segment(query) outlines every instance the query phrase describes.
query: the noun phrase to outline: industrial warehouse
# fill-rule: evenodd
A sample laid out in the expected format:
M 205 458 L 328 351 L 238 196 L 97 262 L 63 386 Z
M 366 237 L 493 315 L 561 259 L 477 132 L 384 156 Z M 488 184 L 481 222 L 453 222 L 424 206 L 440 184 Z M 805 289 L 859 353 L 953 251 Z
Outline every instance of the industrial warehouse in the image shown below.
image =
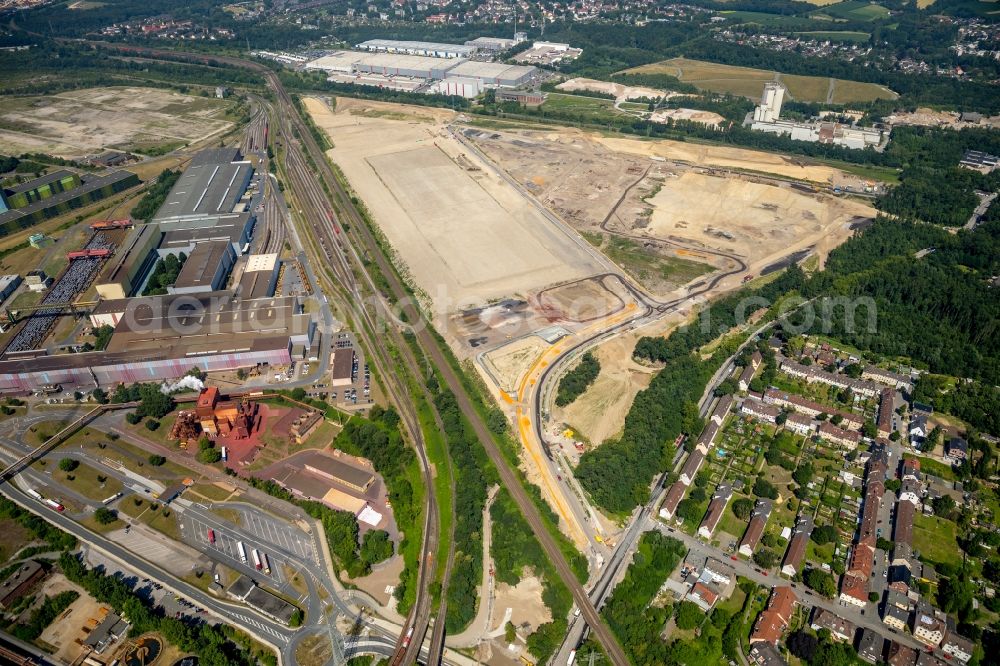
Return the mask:
M 207 372 L 289 365 L 295 358 L 305 360 L 317 356 L 319 341 L 314 320 L 298 296 L 275 294 L 282 265 L 277 253 L 248 254 L 262 194 L 253 168 L 236 148 L 204 150 L 197 154 L 167 196 L 151 223 L 135 225 L 129 219 L 95 223 L 84 249 L 69 253 L 70 265 L 51 284 L 39 308 L 21 319 L 0 360 L 0 392 L 24 392 L 50 386 L 89 388 L 141 381 L 155 381 L 182 376 L 194 368 Z M 115 328 L 104 350 L 62 354 L 44 344 L 59 317 L 88 310 L 91 326 Z M 76 304 L 91 285 L 100 299 L 96 304 Z M 174 267 L 174 274 L 162 277 L 167 259 Z
M 536 79 L 539 70 L 529 65 L 514 65 L 487 61 L 499 53 L 502 46 L 515 45 L 518 41 L 496 38 L 479 38 L 459 45 L 375 39 L 360 43 L 355 51 L 333 51 L 304 64 L 306 70 L 319 70 L 327 72 L 329 81 L 359 85 L 368 85 L 397 90 L 455 95 L 471 98 L 481 94 L 486 88 L 513 88 L 528 85 Z

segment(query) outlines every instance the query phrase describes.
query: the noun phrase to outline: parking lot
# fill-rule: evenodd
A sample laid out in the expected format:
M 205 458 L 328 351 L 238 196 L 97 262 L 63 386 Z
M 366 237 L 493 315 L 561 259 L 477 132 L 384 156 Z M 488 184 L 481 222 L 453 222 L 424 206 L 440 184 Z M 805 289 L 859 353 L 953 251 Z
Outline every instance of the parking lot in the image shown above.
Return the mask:
M 301 569 L 301 563 L 323 566 L 312 537 L 294 525 L 248 506 L 232 503 L 212 506 L 236 512 L 240 518 L 238 526 L 210 511 L 202 505 L 192 505 L 184 511 L 180 521 L 185 540 L 210 557 L 277 589 L 292 596 L 299 596 L 290 590 L 281 566 L 286 564 L 294 569 Z M 255 569 L 251 552 L 253 548 L 266 555 L 271 569 L 270 575 Z M 244 564 L 241 560 L 237 546 L 238 541 L 243 541 L 248 561 Z M 215 544 L 211 543 L 208 534 L 209 529 L 214 530 Z
M 254 535 L 263 541 L 273 544 L 300 559 L 318 562 L 313 546 L 313 542 L 311 538 L 300 530 L 276 519 L 252 510 L 242 511 L 244 530 Z
M 332 346 L 334 351 L 353 349 L 354 355 L 350 377 L 337 378 L 333 377 L 334 365 L 331 361 L 331 376 L 322 380 L 312 388 L 312 395 L 319 397 L 330 396 L 336 404 L 348 407 L 368 405 L 373 402 L 370 369 L 366 361 L 363 350 L 356 345 L 353 333 L 343 332 L 335 335 Z

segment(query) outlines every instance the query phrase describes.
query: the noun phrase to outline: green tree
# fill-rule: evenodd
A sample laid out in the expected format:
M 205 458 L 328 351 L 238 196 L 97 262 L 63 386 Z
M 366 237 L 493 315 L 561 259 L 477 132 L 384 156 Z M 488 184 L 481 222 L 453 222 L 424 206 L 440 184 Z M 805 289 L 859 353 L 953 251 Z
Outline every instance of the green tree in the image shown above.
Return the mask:
M 677 516 L 688 522 L 694 522 L 699 521 L 703 512 L 700 504 L 688 498 L 681 501 L 678 505 L 677 512 Z
M 687 601 L 683 601 L 677 606 L 676 623 L 679 629 L 686 630 L 693 629 L 700 624 L 702 619 L 704 618 L 704 614 L 700 608 L 692 602 Z
M 742 520 L 749 520 L 751 514 L 754 506 L 754 501 L 746 498 L 741 498 L 734 501 L 731 506 L 731 510 L 736 517 Z
M 387 532 L 383 530 L 371 530 L 364 535 L 361 547 L 361 558 L 369 567 L 390 558 L 393 554 L 393 544 Z
M 815 528 L 812 532 L 810 537 L 810 539 L 819 545 L 822 545 L 835 542 L 838 537 L 838 531 L 833 525 L 823 525 Z
M 735 394 L 738 390 L 738 385 L 737 380 L 731 377 L 728 377 L 721 382 L 713 391 L 714 395 L 719 396 L 730 395 Z
M 812 479 L 814 475 L 814 469 L 811 462 L 804 462 L 798 466 L 793 474 L 793 478 L 797 484 L 804 486 L 808 484 Z
M 196 454 L 196 458 L 200 463 L 211 464 L 221 461 L 222 457 L 221 451 L 213 447 L 209 448 L 203 449 Z
M 117 512 L 105 507 L 100 507 L 94 511 L 94 518 L 99 524 L 106 525 L 113 523 L 117 518 Z
M 759 548 L 753 556 L 753 561 L 759 566 L 764 569 L 770 569 L 777 565 L 779 561 L 779 556 L 773 551 L 766 548 Z
M 559 382 L 555 401 L 558 406 L 566 406 L 576 400 L 596 379 L 600 372 L 600 364 L 598 360 L 591 352 L 586 352 L 578 364 L 564 375 Z
M 753 487 L 753 493 L 755 496 L 774 500 L 778 498 L 778 492 L 775 486 L 762 477 L 758 477 L 755 481 Z
M 157 467 L 161 466 L 166 463 L 166 459 L 164 456 L 153 454 L 148 457 L 148 461 L 151 466 Z
M 837 593 L 836 583 L 831 575 L 817 568 L 810 568 L 804 573 L 803 580 L 807 586 L 823 596 L 829 598 L 833 598 Z
M 941 495 L 941 496 L 933 499 L 931 503 L 933 511 L 937 516 L 950 519 L 955 509 L 955 500 L 949 495 Z
M 68 473 L 72 472 L 78 468 L 80 463 L 76 460 L 71 458 L 62 458 L 59 462 L 58 466 L 61 471 Z

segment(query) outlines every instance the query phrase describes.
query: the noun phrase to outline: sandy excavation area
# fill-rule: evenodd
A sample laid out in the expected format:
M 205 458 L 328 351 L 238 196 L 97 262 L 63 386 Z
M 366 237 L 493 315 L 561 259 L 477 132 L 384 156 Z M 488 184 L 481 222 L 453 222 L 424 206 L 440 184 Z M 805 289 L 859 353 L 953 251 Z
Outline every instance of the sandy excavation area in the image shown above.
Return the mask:
M 824 184 L 839 182 L 845 175 L 836 168 L 799 161 L 795 158 L 777 154 L 723 146 L 705 145 L 667 140 L 643 141 L 637 139 L 594 136 L 595 140 L 614 151 L 649 157 L 659 157 L 698 165 L 738 169 L 766 173 Z
M 544 350 L 550 345 L 537 336 L 528 336 L 512 342 L 489 352 L 483 356 L 483 362 L 488 373 L 501 390 L 508 392 L 512 392 L 516 390 L 521 380 Z
M 637 99 L 645 97 L 651 99 L 677 96 L 681 94 L 642 86 L 628 86 L 620 83 L 610 82 L 579 77 L 570 79 L 559 84 L 555 87 L 564 92 L 587 91 L 613 95 L 617 98 L 625 100 L 630 99 Z
M 665 335 L 683 320 L 686 315 L 676 313 L 668 317 L 637 330 L 613 338 L 595 348 L 592 352 L 599 361 L 601 368 L 598 377 L 590 387 L 572 403 L 564 407 L 556 407 L 553 400 L 550 404 L 551 416 L 548 422 L 561 431 L 566 427 L 571 428 L 575 435 L 571 439 L 583 441 L 594 447 L 619 435 L 636 394 L 647 387 L 658 369 L 636 363 L 631 357 L 639 337 Z M 564 444 L 563 450 L 571 459 L 575 459 L 576 454 L 570 440 L 560 436 L 562 432 L 553 432 L 554 439 Z
M 232 103 L 227 101 L 181 94 L 167 90 L 135 87 L 110 87 L 85 89 L 38 97 L 12 97 L 0 100 L 0 142 L 6 153 L 17 154 L 24 152 L 41 151 L 68 158 L 85 156 L 109 148 L 134 150 L 166 144 L 184 145 L 219 134 L 233 126 L 225 116 Z
M 753 182 L 750 177 L 727 177 L 687 171 L 674 178 L 667 178 L 658 193 L 650 199 L 653 210 L 646 233 L 659 238 L 675 238 L 696 245 L 736 253 L 748 260 L 751 272 L 759 272 L 772 262 L 797 252 L 815 249 L 821 255 L 850 237 L 852 222 L 876 215 L 873 207 L 859 201 L 837 198 L 830 195 L 806 193 L 790 185 L 777 185 L 772 182 Z
M 505 170 L 542 204 L 579 232 L 590 243 L 650 292 L 664 295 L 706 273 L 731 266 L 724 260 L 703 255 L 683 254 L 670 244 L 649 242 L 642 238 L 627 237 L 619 232 L 645 226 L 653 209 L 646 201 L 666 176 L 666 164 L 635 156 L 613 152 L 579 132 L 525 131 L 491 132 L 468 128 L 464 135 Z
M 814 178 L 840 181 L 849 177 L 835 169 L 820 166 L 800 167 L 781 156 L 744 150 L 631 139 L 610 139 L 574 130 L 556 131 L 527 130 L 495 132 L 467 129 L 466 135 L 529 191 L 653 293 L 665 294 L 716 269 L 733 270 L 738 259 L 748 264 L 753 274 L 796 252 L 814 251 L 821 256 L 847 238 L 853 220 L 874 216 L 874 209 L 865 203 L 821 193 L 813 187 L 736 171 L 703 168 L 702 164 L 741 166 L 749 171 L 802 176 L 804 168 Z
M 335 113 L 319 100 L 308 99 L 305 104 L 318 125 L 330 135 L 335 147 L 329 152 L 368 207 L 405 266 L 404 270 L 431 303 L 437 321 L 462 308 L 484 305 L 498 299 L 527 294 L 544 286 L 602 272 L 599 262 L 571 240 L 564 231 L 549 221 L 517 190 L 467 151 L 443 126 L 451 114 L 445 110 L 431 115 L 418 108 L 411 117 L 407 106 L 338 98 Z

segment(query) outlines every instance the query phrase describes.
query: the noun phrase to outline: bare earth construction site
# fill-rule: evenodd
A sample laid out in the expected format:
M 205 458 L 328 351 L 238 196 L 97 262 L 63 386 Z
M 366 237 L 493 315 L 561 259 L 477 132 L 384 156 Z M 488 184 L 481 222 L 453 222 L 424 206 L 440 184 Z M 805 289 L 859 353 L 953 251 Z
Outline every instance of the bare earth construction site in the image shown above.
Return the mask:
M 418 288 L 435 321 L 462 357 L 488 342 L 494 343 L 546 326 L 546 314 L 527 301 L 541 289 L 608 272 L 611 267 L 585 243 L 568 235 L 566 229 L 545 218 L 539 208 L 474 156 L 451 134 L 446 124 L 454 119 L 451 112 L 339 98 L 334 112 L 318 99 L 305 101 L 319 127 L 329 132 L 335 147 L 329 152 L 368 207 L 394 250 L 401 269 Z
M 823 165 L 798 163 L 777 155 L 722 147 L 599 136 L 572 129 L 483 129 L 467 125 L 451 111 L 339 98 L 332 107 L 319 99 L 305 100 L 316 125 L 328 133 L 335 147 L 328 154 L 342 170 L 392 247 L 399 267 L 418 291 L 434 322 L 460 360 L 472 359 L 497 399 L 506 404 L 524 449 L 524 470 L 560 517 L 562 530 L 581 548 L 615 531 L 590 508 L 579 503 L 542 439 L 570 424 L 584 431 L 577 434 L 595 446 L 617 433 L 636 393 L 649 383 L 651 372 L 630 360 L 637 336 L 662 334 L 686 318 L 699 302 L 808 256 L 823 257 L 875 211 L 866 201 L 833 195 L 834 186 L 861 185 L 860 179 Z M 599 379 L 568 409 L 551 409 L 549 388 L 579 350 L 595 346 L 604 363 Z
M 723 148 L 692 146 L 668 141 L 646 142 L 630 139 L 607 139 L 575 131 L 468 131 L 464 132 L 485 153 L 655 296 L 662 296 L 714 270 L 734 268 L 737 258 L 747 264 L 747 274 L 763 274 L 790 254 L 815 252 L 822 256 L 845 239 L 853 222 L 874 216 L 874 209 L 865 203 L 821 193 L 816 187 L 757 174 L 771 170 L 778 175 L 830 184 L 850 178 L 826 167 L 802 167 L 783 162 L 777 156 Z

